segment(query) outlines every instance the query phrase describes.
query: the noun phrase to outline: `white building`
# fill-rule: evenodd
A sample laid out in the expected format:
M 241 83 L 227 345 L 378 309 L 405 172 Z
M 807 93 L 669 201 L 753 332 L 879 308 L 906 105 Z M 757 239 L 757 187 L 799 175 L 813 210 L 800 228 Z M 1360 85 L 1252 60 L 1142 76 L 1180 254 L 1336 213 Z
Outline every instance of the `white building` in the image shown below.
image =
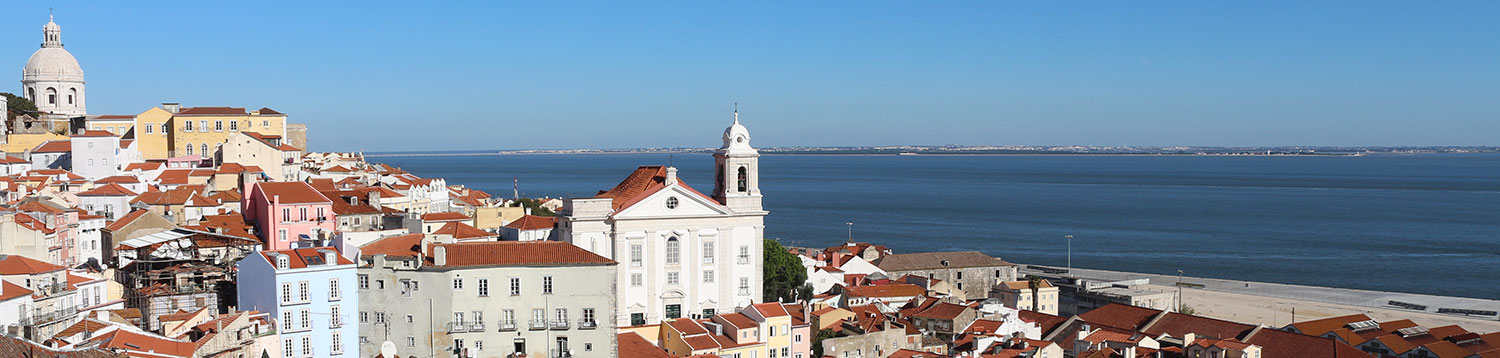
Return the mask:
M 734 123 L 723 133 L 723 146 L 715 154 L 718 175 L 712 197 L 695 190 L 677 178 L 677 168 L 643 165 L 614 188 L 591 198 L 567 199 L 559 214 L 558 238 L 619 262 L 618 278 L 617 321 L 621 326 L 648 324 L 681 317 L 708 317 L 720 312 L 733 312 L 761 300 L 763 233 L 765 211 L 761 208 L 761 194 L 758 188 L 758 152 L 750 146 L 748 130 L 739 123 L 736 112 Z
M 91 130 L 83 130 L 71 137 L 72 171 L 91 180 L 117 175 L 120 173 L 120 137 L 107 131 Z
M 41 46 L 29 59 L 23 70 L 22 83 L 24 96 L 36 104 L 39 111 L 66 116 L 81 116 L 86 114 L 86 103 L 84 74 L 76 59 L 64 48 L 60 38 L 60 27 L 51 18 L 44 27 L 44 41 Z

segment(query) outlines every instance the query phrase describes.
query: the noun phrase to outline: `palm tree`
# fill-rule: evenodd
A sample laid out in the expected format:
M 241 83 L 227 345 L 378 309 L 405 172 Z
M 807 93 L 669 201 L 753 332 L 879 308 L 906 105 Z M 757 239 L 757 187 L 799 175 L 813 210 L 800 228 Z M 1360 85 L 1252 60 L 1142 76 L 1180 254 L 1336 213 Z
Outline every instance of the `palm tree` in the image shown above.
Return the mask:
M 1042 278 L 1038 276 L 1028 276 L 1028 287 L 1030 288 L 1032 297 L 1031 304 L 1032 302 L 1032 311 L 1035 311 L 1039 312 L 1038 308 L 1039 294 L 1039 289 L 1041 285 Z

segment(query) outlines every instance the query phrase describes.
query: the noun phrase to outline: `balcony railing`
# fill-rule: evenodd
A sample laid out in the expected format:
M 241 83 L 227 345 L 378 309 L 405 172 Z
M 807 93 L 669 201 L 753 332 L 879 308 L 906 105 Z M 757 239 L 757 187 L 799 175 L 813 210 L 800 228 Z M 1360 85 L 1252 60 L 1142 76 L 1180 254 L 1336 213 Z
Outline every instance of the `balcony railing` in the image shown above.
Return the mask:
M 469 327 L 464 323 L 466 322 L 459 321 L 454 321 L 456 322 L 451 322 L 447 324 L 448 332 L 452 333 L 467 332 Z
M 555 330 L 565 330 L 570 329 L 571 325 L 569 321 L 564 319 L 565 320 L 553 320 L 549 322 L 550 329 Z
M 572 354 L 570 350 L 550 349 L 550 358 L 565 358 L 572 357 Z
M 545 320 L 538 320 L 534 319 L 530 321 L 529 326 L 531 330 L 544 330 L 548 328 L 548 322 Z
M 481 321 L 475 321 L 469 323 L 469 330 L 473 332 L 483 332 L 485 329 L 485 324 Z
M 737 264 L 749 264 L 750 262 L 750 257 L 746 256 L 738 256 L 737 259 Z
M 500 321 L 498 323 L 499 331 L 513 331 L 517 330 L 517 325 L 515 321 Z
M 597 328 L 597 321 L 590 319 L 580 319 L 578 323 L 579 329 L 593 329 Z
M 79 312 L 74 308 L 69 307 L 50 312 L 33 314 L 32 316 L 20 320 L 18 323 L 24 326 L 43 325 L 70 318 L 77 314 Z

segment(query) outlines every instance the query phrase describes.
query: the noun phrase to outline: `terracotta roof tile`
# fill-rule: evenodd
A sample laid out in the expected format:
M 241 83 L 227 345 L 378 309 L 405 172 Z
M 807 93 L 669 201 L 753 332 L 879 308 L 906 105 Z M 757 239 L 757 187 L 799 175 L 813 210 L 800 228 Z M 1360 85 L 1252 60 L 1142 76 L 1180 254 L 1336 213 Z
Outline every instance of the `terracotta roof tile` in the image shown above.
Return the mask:
M 601 192 L 593 198 L 608 198 L 612 200 L 612 207 L 617 211 L 627 207 L 666 187 L 665 183 L 667 167 L 663 166 L 641 166 L 615 187 L 609 190 Z M 677 184 L 702 197 L 712 201 L 713 199 L 694 190 L 679 178 Z
M 269 202 L 279 195 L 281 204 L 303 204 L 330 203 L 331 201 L 308 184 L 303 182 L 263 182 L 255 184 L 255 188 L 263 193 L 263 199 Z
M 741 313 L 731 313 L 727 314 L 723 314 L 716 316 L 729 324 L 740 329 L 745 329 L 758 327 L 758 324 L 753 320 L 747 316 Z
M 421 215 L 421 219 L 424 221 L 463 221 L 472 220 L 473 218 L 468 215 L 458 212 L 437 212 L 433 213 L 429 213 Z
M 1154 309 L 1112 303 L 1077 316 L 1088 323 L 1123 329 L 1134 330 L 1138 328 L 1157 314 L 1162 312 Z
M 958 251 L 954 252 L 931 252 L 885 255 L 870 263 L 886 271 L 906 271 L 976 267 L 1011 266 L 1016 265 L 977 251 Z
M 781 304 L 774 302 L 769 302 L 767 303 L 752 304 L 752 308 L 759 312 L 764 317 L 770 318 L 771 317 L 778 317 L 790 315 Z
M 40 144 L 31 151 L 33 153 L 60 153 L 71 152 L 71 140 L 51 140 Z
M 445 266 L 453 267 L 464 266 L 545 266 L 568 265 L 614 265 L 615 262 L 566 242 L 549 241 L 515 242 L 488 241 L 482 242 L 443 244 L 434 244 L 433 247 L 444 247 L 447 256 Z
M 28 275 L 42 273 L 53 272 L 65 269 L 65 267 L 18 255 L 4 255 L 0 260 L 0 275 Z
M 117 137 L 117 135 L 108 131 L 100 130 L 83 130 L 71 136 L 73 137 Z
M 7 301 L 16 298 L 27 296 L 33 294 L 33 291 L 21 286 L 11 283 L 8 281 L 0 281 L 0 284 L 3 284 L 3 290 L 0 290 L 0 302 Z
M 94 182 L 97 184 L 106 184 L 111 183 L 126 184 L 130 184 L 141 183 L 136 177 L 123 175 L 119 175 L 117 176 L 112 176 L 99 179 Z
M 396 257 L 417 257 L 421 255 L 420 248 L 420 244 L 424 237 L 424 234 L 410 234 L 381 238 L 361 246 L 359 250 L 362 256 L 384 255 Z
M 105 228 L 112 231 L 117 231 L 132 222 L 141 217 L 148 212 L 146 209 L 137 209 L 110 223 Z
M 556 217 L 544 217 L 532 215 L 524 215 L 524 216 L 505 225 L 508 228 L 520 230 L 528 230 L 551 229 L 555 227 L 557 222 Z
M 244 108 L 232 107 L 192 107 L 182 109 L 175 115 L 248 115 Z
M 958 317 L 968 309 L 968 307 L 961 305 L 951 303 L 943 302 L 934 305 L 926 310 L 913 315 L 913 317 L 936 318 L 936 319 L 951 320 Z
M 113 183 L 109 183 L 90 190 L 78 193 L 77 196 L 136 196 L 138 194 L 118 184 Z
M 618 354 L 620 358 L 675 358 L 636 333 L 630 332 L 625 332 L 617 334 Z
M 323 251 L 332 251 L 335 255 L 336 265 L 353 265 L 353 263 L 339 254 L 337 250 L 333 247 L 319 247 L 315 248 L 304 248 L 255 252 L 263 257 L 274 266 L 276 263 L 276 254 L 284 255 L 289 258 L 288 265 L 289 269 L 305 268 L 311 265 L 323 265 L 325 264 Z
M 437 235 L 450 235 L 455 239 L 470 239 L 488 237 L 496 237 L 498 235 L 484 231 L 467 224 L 460 222 L 449 222 L 438 229 L 433 231 L 432 234 Z
M 132 163 L 127 165 L 125 169 L 127 171 L 132 171 L 138 169 L 143 171 L 147 171 L 159 169 L 162 167 L 162 163 L 158 162 L 143 162 L 141 163 Z
M 860 286 L 846 287 L 845 292 L 846 295 L 857 297 L 913 297 L 925 295 L 927 291 L 919 286 L 901 283 L 895 283 L 891 284 L 867 286 Z

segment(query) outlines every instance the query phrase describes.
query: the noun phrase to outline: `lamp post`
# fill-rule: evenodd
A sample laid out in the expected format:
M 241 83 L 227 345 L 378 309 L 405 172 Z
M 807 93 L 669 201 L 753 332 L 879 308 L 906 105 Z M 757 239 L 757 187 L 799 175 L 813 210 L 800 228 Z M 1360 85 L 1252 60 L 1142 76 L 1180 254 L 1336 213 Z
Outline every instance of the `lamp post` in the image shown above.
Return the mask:
M 1071 271 L 1071 240 L 1073 237 L 1073 235 L 1065 235 L 1067 242 L 1067 257 L 1068 275 L 1075 275 Z
M 1180 311 L 1183 305 L 1182 290 L 1182 286 L 1183 270 L 1176 270 L 1179 274 L 1179 280 L 1177 284 L 1178 297 L 1177 298 L 1177 307 L 1174 308 L 1173 311 L 1176 312 Z
M 854 242 L 852 238 L 852 226 L 855 224 L 851 222 L 846 222 L 846 223 L 848 230 L 848 242 L 852 243 Z

